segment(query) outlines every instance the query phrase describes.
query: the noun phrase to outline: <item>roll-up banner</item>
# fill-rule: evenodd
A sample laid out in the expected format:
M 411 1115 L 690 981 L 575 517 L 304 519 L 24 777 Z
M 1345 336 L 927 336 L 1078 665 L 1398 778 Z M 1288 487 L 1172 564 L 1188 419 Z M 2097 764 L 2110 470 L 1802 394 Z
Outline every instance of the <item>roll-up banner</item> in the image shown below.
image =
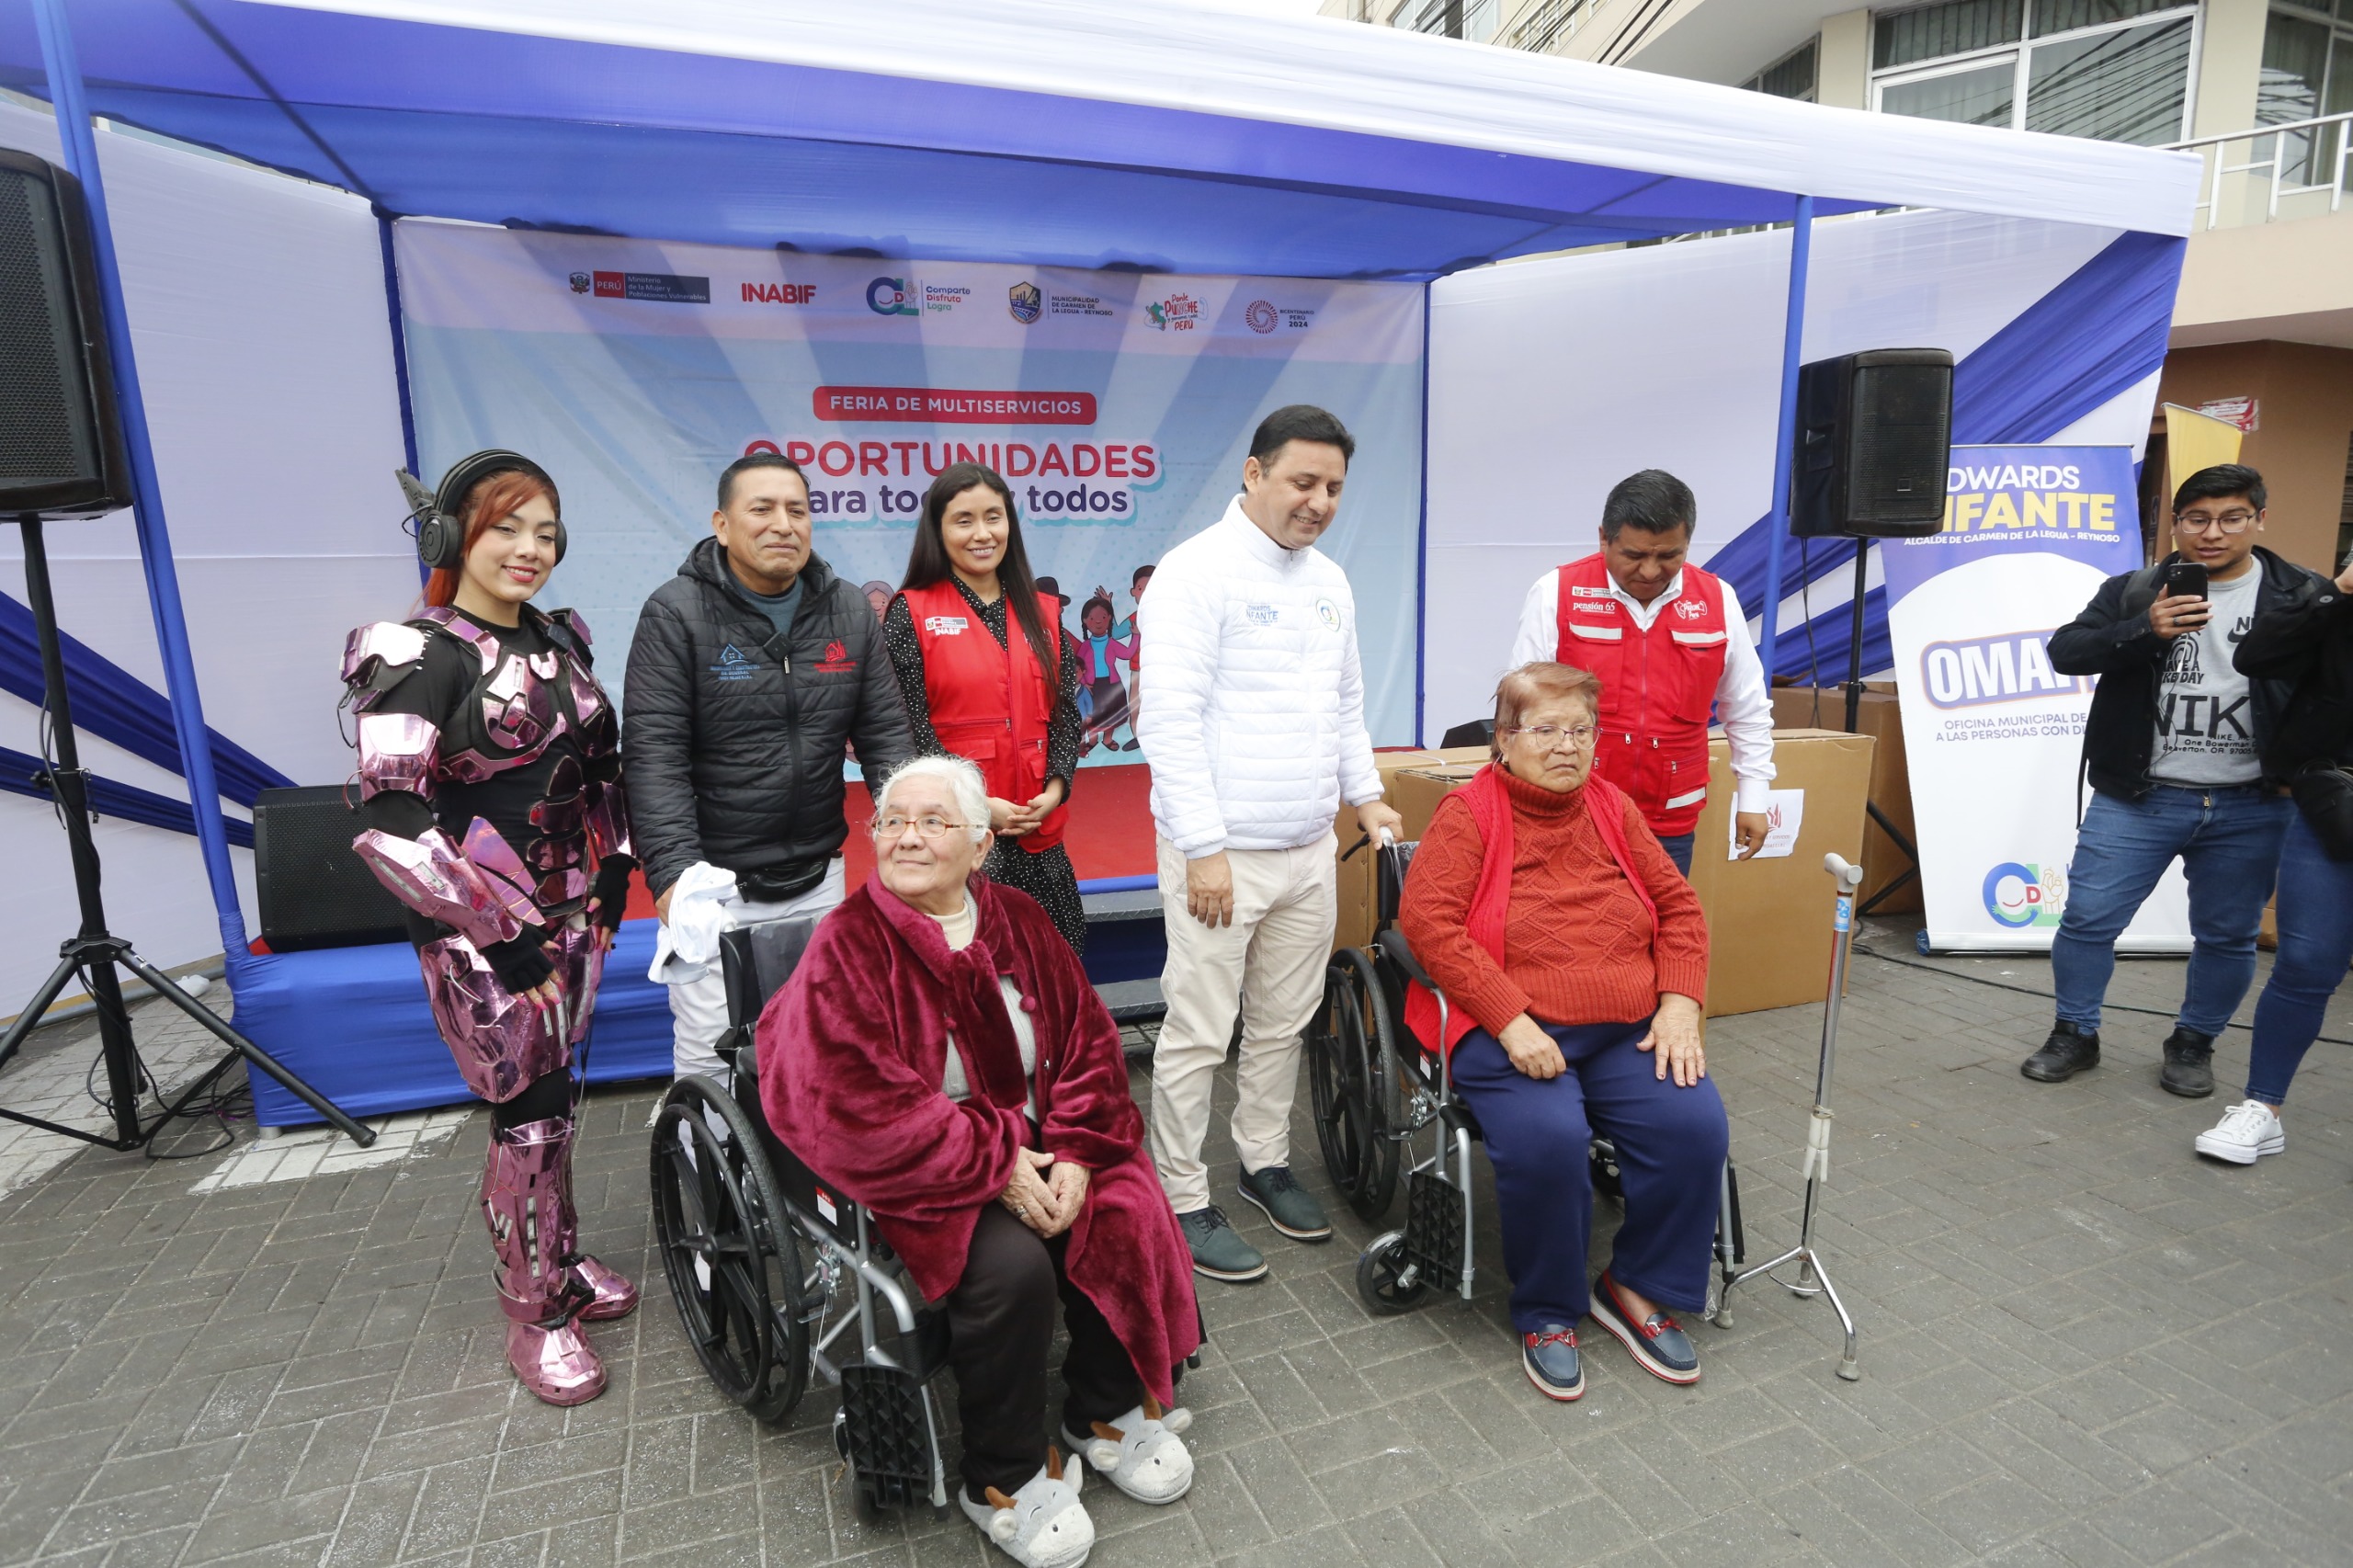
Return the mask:
M 2059 674 L 2048 656 L 2051 635 L 2080 613 L 2106 577 L 2139 568 L 2143 560 L 2131 450 L 2123 447 L 1956 446 L 1951 452 L 1944 528 L 1934 536 L 1881 544 L 1920 860 L 1929 951 L 2047 951 L 2064 910 L 2079 809 L 2079 760 L 2094 679 Z M 2120 951 L 2185 952 L 2188 949 L 2187 888 L 2177 865 L 2169 869 L 2119 943 Z
M 426 474 L 482 446 L 513 447 L 543 462 L 561 485 L 571 545 L 548 599 L 580 607 L 599 640 L 599 675 L 618 683 L 640 605 L 710 530 L 718 472 L 748 451 L 780 451 L 801 463 L 811 482 L 815 553 L 883 610 L 902 579 L 925 489 L 952 461 L 978 460 L 1011 484 L 1033 571 L 1064 598 L 1064 626 L 1081 642 L 1088 763 L 1137 762 L 1125 694 L 1146 659 L 1134 636 L 1134 608 L 1162 551 L 1217 520 L 1236 492 L 1255 425 L 1276 406 L 1311 403 L 1338 415 L 1358 441 L 1337 519 L 1321 545 L 1350 575 L 1365 673 L 1367 721 L 1376 744 L 1413 741 L 1421 475 L 1423 291 L 1418 284 L 1109 272 L 756 250 L 402 220 L 394 232 L 418 449 Z

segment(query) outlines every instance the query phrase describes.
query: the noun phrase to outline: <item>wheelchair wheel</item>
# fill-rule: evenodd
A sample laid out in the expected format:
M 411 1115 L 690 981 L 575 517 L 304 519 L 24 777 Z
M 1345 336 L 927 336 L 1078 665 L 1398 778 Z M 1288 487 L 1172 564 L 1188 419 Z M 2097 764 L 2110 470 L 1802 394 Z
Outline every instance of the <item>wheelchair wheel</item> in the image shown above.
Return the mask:
M 1377 1237 L 1360 1255 L 1356 1271 L 1357 1288 L 1367 1307 L 1377 1315 L 1397 1315 L 1415 1309 L 1428 1292 L 1427 1281 L 1418 1278 L 1409 1285 L 1401 1285 L 1398 1278 L 1407 1264 L 1405 1235 L 1403 1231 L 1392 1231 Z
M 754 1125 L 735 1101 L 709 1078 L 679 1078 L 665 1100 L 653 1134 L 650 1177 L 656 1233 L 671 1293 L 697 1357 L 720 1390 L 762 1422 L 777 1422 L 789 1415 L 804 1392 L 812 1357 L 802 1310 L 809 1282 L 797 1233 Z
M 1370 1221 L 1381 1218 L 1393 1203 L 1400 1150 L 1392 1134 L 1402 1119 L 1400 1082 L 1394 1066 L 1396 1034 L 1386 998 L 1371 961 L 1358 949 L 1343 949 L 1328 966 L 1324 1003 L 1306 1033 L 1313 1112 L 1326 1172 L 1357 1215 Z

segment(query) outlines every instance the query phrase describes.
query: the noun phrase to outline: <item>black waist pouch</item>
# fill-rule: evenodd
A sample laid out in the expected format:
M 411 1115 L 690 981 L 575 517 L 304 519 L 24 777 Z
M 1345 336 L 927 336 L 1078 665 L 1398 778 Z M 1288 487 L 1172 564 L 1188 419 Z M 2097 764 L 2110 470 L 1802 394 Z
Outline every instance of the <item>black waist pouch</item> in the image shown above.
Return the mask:
M 2353 774 L 2330 762 L 2315 762 L 2300 770 L 2290 783 L 2291 795 L 2305 821 L 2331 859 L 2342 862 L 2353 861 Z

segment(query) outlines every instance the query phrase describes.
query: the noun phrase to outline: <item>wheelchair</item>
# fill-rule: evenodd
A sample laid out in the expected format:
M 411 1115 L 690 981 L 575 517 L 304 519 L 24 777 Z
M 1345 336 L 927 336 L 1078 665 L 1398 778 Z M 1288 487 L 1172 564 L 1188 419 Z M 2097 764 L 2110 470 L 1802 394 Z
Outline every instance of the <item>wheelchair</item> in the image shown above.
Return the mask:
M 767 1000 L 790 977 L 816 925 L 803 918 L 774 921 L 724 932 L 720 948 L 731 1026 L 718 1043 L 724 1082 L 693 1074 L 676 1081 L 659 1109 L 652 1141 L 650 1176 L 656 1235 L 669 1288 L 698 1359 L 721 1391 L 758 1420 L 779 1425 L 792 1416 L 813 1370 L 841 1392 L 832 1429 L 857 1517 L 871 1522 L 884 1506 L 928 1503 L 936 1518 L 947 1517 L 950 1504 L 933 1380 L 947 1363 L 946 1316 L 926 1304 L 862 1208 L 824 1184 L 774 1135 L 760 1102 L 755 1027 Z
M 1418 962 L 1395 922 L 1415 842 L 1378 846 L 1376 931 L 1370 949 L 1342 949 L 1328 965 L 1324 1001 L 1305 1037 L 1313 1120 L 1326 1172 L 1358 1217 L 1376 1224 L 1388 1218 L 1401 1176 L 1406 1188 L 1406 1223 L 1376 1236 L 1358 1258 L 1356 1288 L 1370 1311 L 1383 1315 L 1410 1312 L 1435 1290 L 1472 1297 L 1474 1278 L 1472 1144 L 1483 1137 L 1469 1105 L 1455 1096 L 1444 1055 L 1404 1028 L 1405 983 L 1419 983 L 1437 997 L 1442 1031 L 1449 1004 Z M 1722 1329 L 1733 1325 L 1723 1291 L 1745 1256 L 1736 1175 L 1728 1160 L 1721 1178 L 1718 1223 L 1706 1315 Z M 1616 1148 L 1608 1137 L 1595 1137 L 1588 1151 L 1596 1196 L 1623 1199 Z M 1426 1156 L 1415 1145 L 1426 1131 L 1430 1136 Z

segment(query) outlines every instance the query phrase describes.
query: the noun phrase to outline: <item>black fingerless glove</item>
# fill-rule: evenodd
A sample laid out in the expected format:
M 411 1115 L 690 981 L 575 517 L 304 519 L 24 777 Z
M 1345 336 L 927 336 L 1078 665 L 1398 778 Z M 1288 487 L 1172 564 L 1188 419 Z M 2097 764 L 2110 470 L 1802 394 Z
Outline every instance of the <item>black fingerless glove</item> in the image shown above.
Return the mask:
M 630 880 L 637 863 L 627 856 L 612 856 L 600 861 L 591 892 L 598 905 L 593 918 L 597 925 L 607 930 L 616 930 L 622 920 L 628 898 Z
M 540 948 L 547 933 L 536 926 L 526 926 L 521 934 L 513 938 L 483 946 L 479 950 L 500 983 L 509 994 L 518 995 L 540 986 L 554 974 L 554 966 Z

